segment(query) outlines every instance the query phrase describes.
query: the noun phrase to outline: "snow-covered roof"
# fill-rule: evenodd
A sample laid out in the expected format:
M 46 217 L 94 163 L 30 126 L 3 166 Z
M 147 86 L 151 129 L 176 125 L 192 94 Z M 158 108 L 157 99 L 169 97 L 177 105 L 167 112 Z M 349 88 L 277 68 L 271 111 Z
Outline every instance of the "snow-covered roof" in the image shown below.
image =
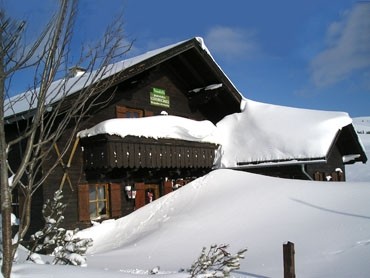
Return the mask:
M 227 116 L 217 124 L 216 136 L 222 147 L 221 154 L 219 163 L 219 167 L 235 167 L 243 165 L 273 162 L 312 160 L 324 160 L 326 157 L 339 131 L 344 127 L 351 124 L 352 120 L 347 113 L 322 111 L 294 108 L 262 103 L 246 99 L 243 99 L 243 112 Z
M 102 69 L 91 72 L 87 72 L 79 76 L 57 80 L 52 83 L 48 91 L 46 102 L 48 104 L 55 103 L 66 95 L 71 95 L 96 82 L 107 78 L 119 72 L 138 64 L 143 61 L 162 53 L 179 45 L 190 40 L 187 40 L 156 49 L 134 57 L 109 65 Z M 36 108 L 37 104 L 35 97 L 37 94 L 38 89 L 35 90 L 30 90 L 5 100 L 4 106 L 5 118 L 26 112 Z M 208 53 L 212 57 L 202 38 L 196 36 L 195 40 L 199 43 L 200 47 Z
M 227 116 L 215 125 L 208 121 L 196 121 L 174 116 L 158 116 L 134 119 L 114 119 L 105 121 L 89 129 L 80 132 L 77 136 L 86 137 L 102 134 L 117 135 L 123 137 L 129 135 L 156 138 L 170 138 L 201 142 L 209 142 L 221 145 L 216 163 L 218 168 L 233 168 L 250 164 L 271 163 L 293 163 L 305 161 L 325 161 L 339 131 L 353 122 L 347 113 L 322 111 L 286 107 L 262 103 L 250 100 L 244 99 L 242 103 L 242 112 Z M 350 155 L 361 155 L 355 153 Z

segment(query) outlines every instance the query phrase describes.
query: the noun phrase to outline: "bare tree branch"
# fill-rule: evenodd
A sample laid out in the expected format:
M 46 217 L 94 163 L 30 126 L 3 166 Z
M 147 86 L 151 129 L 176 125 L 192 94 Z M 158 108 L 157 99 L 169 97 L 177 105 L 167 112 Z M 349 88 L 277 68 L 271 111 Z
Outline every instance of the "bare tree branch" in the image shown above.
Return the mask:
M 118 83 L 119 76 L 115 74 L 113 62 L 131 49 L 132 43 L 124 44 L 123 33 L 122 17 L 117 17 L 107 29 L 102 39 L 93 47 L 82 53 L 79 60 L 75 65 L 85 67 L 86 73 L 77 77 L 67 75 L 62 79 L 56 81 L 58 74 L 61 70 L 67 72 L 69 67 L 70 47 L 73 36 L 73 30 L 77 14 L 77 0 L 61 0 L 58 9 L 34 42 L 30 45 L 25 44 L 22 38 L 27 24 L 23 21 L 17 22 L 7 17 L 4 11 L 0 11 L 0 152 L 1 207 L 3 236 L 3 259 L 2 272 L 4 277 L 10 277 L 13 258 L 18 245 L 23 239 L 30 224 L 30 213 L 32 196 L 45 182 L 68 152 L 75 139 L 81 123 L 88 115 L 91 110 L 108 104 L 114 96 L 115 90 L 106 90 Z M 13 78 L 18 72 L 25 69 L 30 69 L 34 71 L 32 86 L 27 92 L 17 97 L 9 98 L 8 89 Z M 11 193 L 16 190 L 24 197 L 23 210 L 20 216 L 19 235 L 18 242 L 12 244 L 10 218 L 12 209 L 11 204 Z M 70 135 L 60 150 L 56 159 L 49 161 L 55 149 L 55 145 L 64 133 L 66 129 L 71 130 Z M 21 155 L 20 163 L 11 166 L 8 159 L 13 150 L 18 150 Z M 12 135 L 6 133 L 5 129 L 6 123 L 5 119 L 13 122 L 14 129 Z M 22 113 L 23 119 L 19 120 L 19 105 L 27 105 L 27 109 Z M 13 176 L 13 184 L 8 184 L 9 174 Z M 48 169 L 41 168 L 47 163 Z

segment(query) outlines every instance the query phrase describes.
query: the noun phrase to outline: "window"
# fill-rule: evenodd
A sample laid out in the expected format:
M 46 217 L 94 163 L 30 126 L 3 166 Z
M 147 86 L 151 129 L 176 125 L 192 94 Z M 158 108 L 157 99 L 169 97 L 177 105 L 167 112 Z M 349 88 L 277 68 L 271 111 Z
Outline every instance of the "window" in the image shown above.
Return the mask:
M 156 184 L 135 183 L 136 196 L 135 199 L 135 208 L 137 209 L 159 198 L 160 197 L 159 190 L 159 186 L 160 185 Z
M 106 184 L 95 184 L 93 185 L 89 185 L 89 209 L 90 219 L 94 220 L 92 219 L 108 218 L 109 216 L 108 211 L 109 213 L 108 191 L 108 185 Z
M 94 183 L 90 184 L 78 184 L 78 213 L 79 221 L 87 221 L 103 219 L 110 218 L 117 218 L 122 216 L 121 207 L 121 184 L 117 183 Z
M 139 109 L 130 108 L 123 106 L 116 106 L 116 117 L 119 118 L 138 118 L 143 117 L 143 110 Z

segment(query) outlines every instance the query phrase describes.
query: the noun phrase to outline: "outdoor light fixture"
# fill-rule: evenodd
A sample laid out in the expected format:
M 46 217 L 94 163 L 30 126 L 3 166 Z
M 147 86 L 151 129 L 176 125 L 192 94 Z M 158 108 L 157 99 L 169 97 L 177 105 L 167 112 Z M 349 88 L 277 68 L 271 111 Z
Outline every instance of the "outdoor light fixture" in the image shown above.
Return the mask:
M 136 195 L 136 190 L 132 189 L 132 186 L 128 185 L 129 186 L 125 186 L 125 190 L 128 198 L 131 199 L 135 199 Z

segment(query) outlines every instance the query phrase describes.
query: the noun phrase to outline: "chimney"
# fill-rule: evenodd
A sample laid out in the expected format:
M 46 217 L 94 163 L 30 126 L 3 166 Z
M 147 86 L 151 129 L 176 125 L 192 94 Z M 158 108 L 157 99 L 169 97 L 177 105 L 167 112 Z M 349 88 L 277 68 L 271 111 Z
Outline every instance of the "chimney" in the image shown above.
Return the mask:
M 87 70 L 81 67 L 75 66 L 73 68 L 72 66 L 69 70 L 68 76 L 71 78 L 76 77 L 82 76 L 86 71 Z

